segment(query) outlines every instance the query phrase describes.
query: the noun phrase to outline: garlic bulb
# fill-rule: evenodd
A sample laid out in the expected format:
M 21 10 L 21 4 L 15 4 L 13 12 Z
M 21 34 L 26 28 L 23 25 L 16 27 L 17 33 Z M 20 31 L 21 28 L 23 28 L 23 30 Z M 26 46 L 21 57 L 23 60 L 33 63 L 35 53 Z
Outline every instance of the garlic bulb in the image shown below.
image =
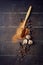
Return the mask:
M 29 45 L 33 44 L 33 42 L 34 41 L 30 40 L 28 42 Z
M 25 45 L 23 44 L 27 44 L 27 39 L 24 39 L 22 44 Z
M 26 39 L 30 40 L 29 39 L 32 37 L 30 35 L 26 35 Z

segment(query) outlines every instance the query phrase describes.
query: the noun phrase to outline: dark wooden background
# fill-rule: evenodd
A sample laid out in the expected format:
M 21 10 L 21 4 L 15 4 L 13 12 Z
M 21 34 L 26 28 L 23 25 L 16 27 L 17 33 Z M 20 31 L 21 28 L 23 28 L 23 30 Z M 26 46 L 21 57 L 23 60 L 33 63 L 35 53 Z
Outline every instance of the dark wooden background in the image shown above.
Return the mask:
M 0 65 L 43 65 L 43 1 L 41 0 L 20 0 L 22 1 L 17 0 L 9 1 L 11 0 L 7 1 L 0 1 Z M 32 34 L 34 42 L 36 43 L 32 46 L 31 47 L 29 51 L 29 54 L 24 57 L 22 61 L 16 59 L 18 59 L 17 53 L 18 54 L 17 50 L 19 49 L 19 43 L 16 44 L 12 43 L 11 39 L 16 30 L 16 29 L 19 24 L 22 18 L 23 20 L 25 17 L 25 15 L 29 7 L 29 5 L 32 5 L 33 7 L 32 12 L 30 18 L 32 22 L 32 24 L 33 34 Z

